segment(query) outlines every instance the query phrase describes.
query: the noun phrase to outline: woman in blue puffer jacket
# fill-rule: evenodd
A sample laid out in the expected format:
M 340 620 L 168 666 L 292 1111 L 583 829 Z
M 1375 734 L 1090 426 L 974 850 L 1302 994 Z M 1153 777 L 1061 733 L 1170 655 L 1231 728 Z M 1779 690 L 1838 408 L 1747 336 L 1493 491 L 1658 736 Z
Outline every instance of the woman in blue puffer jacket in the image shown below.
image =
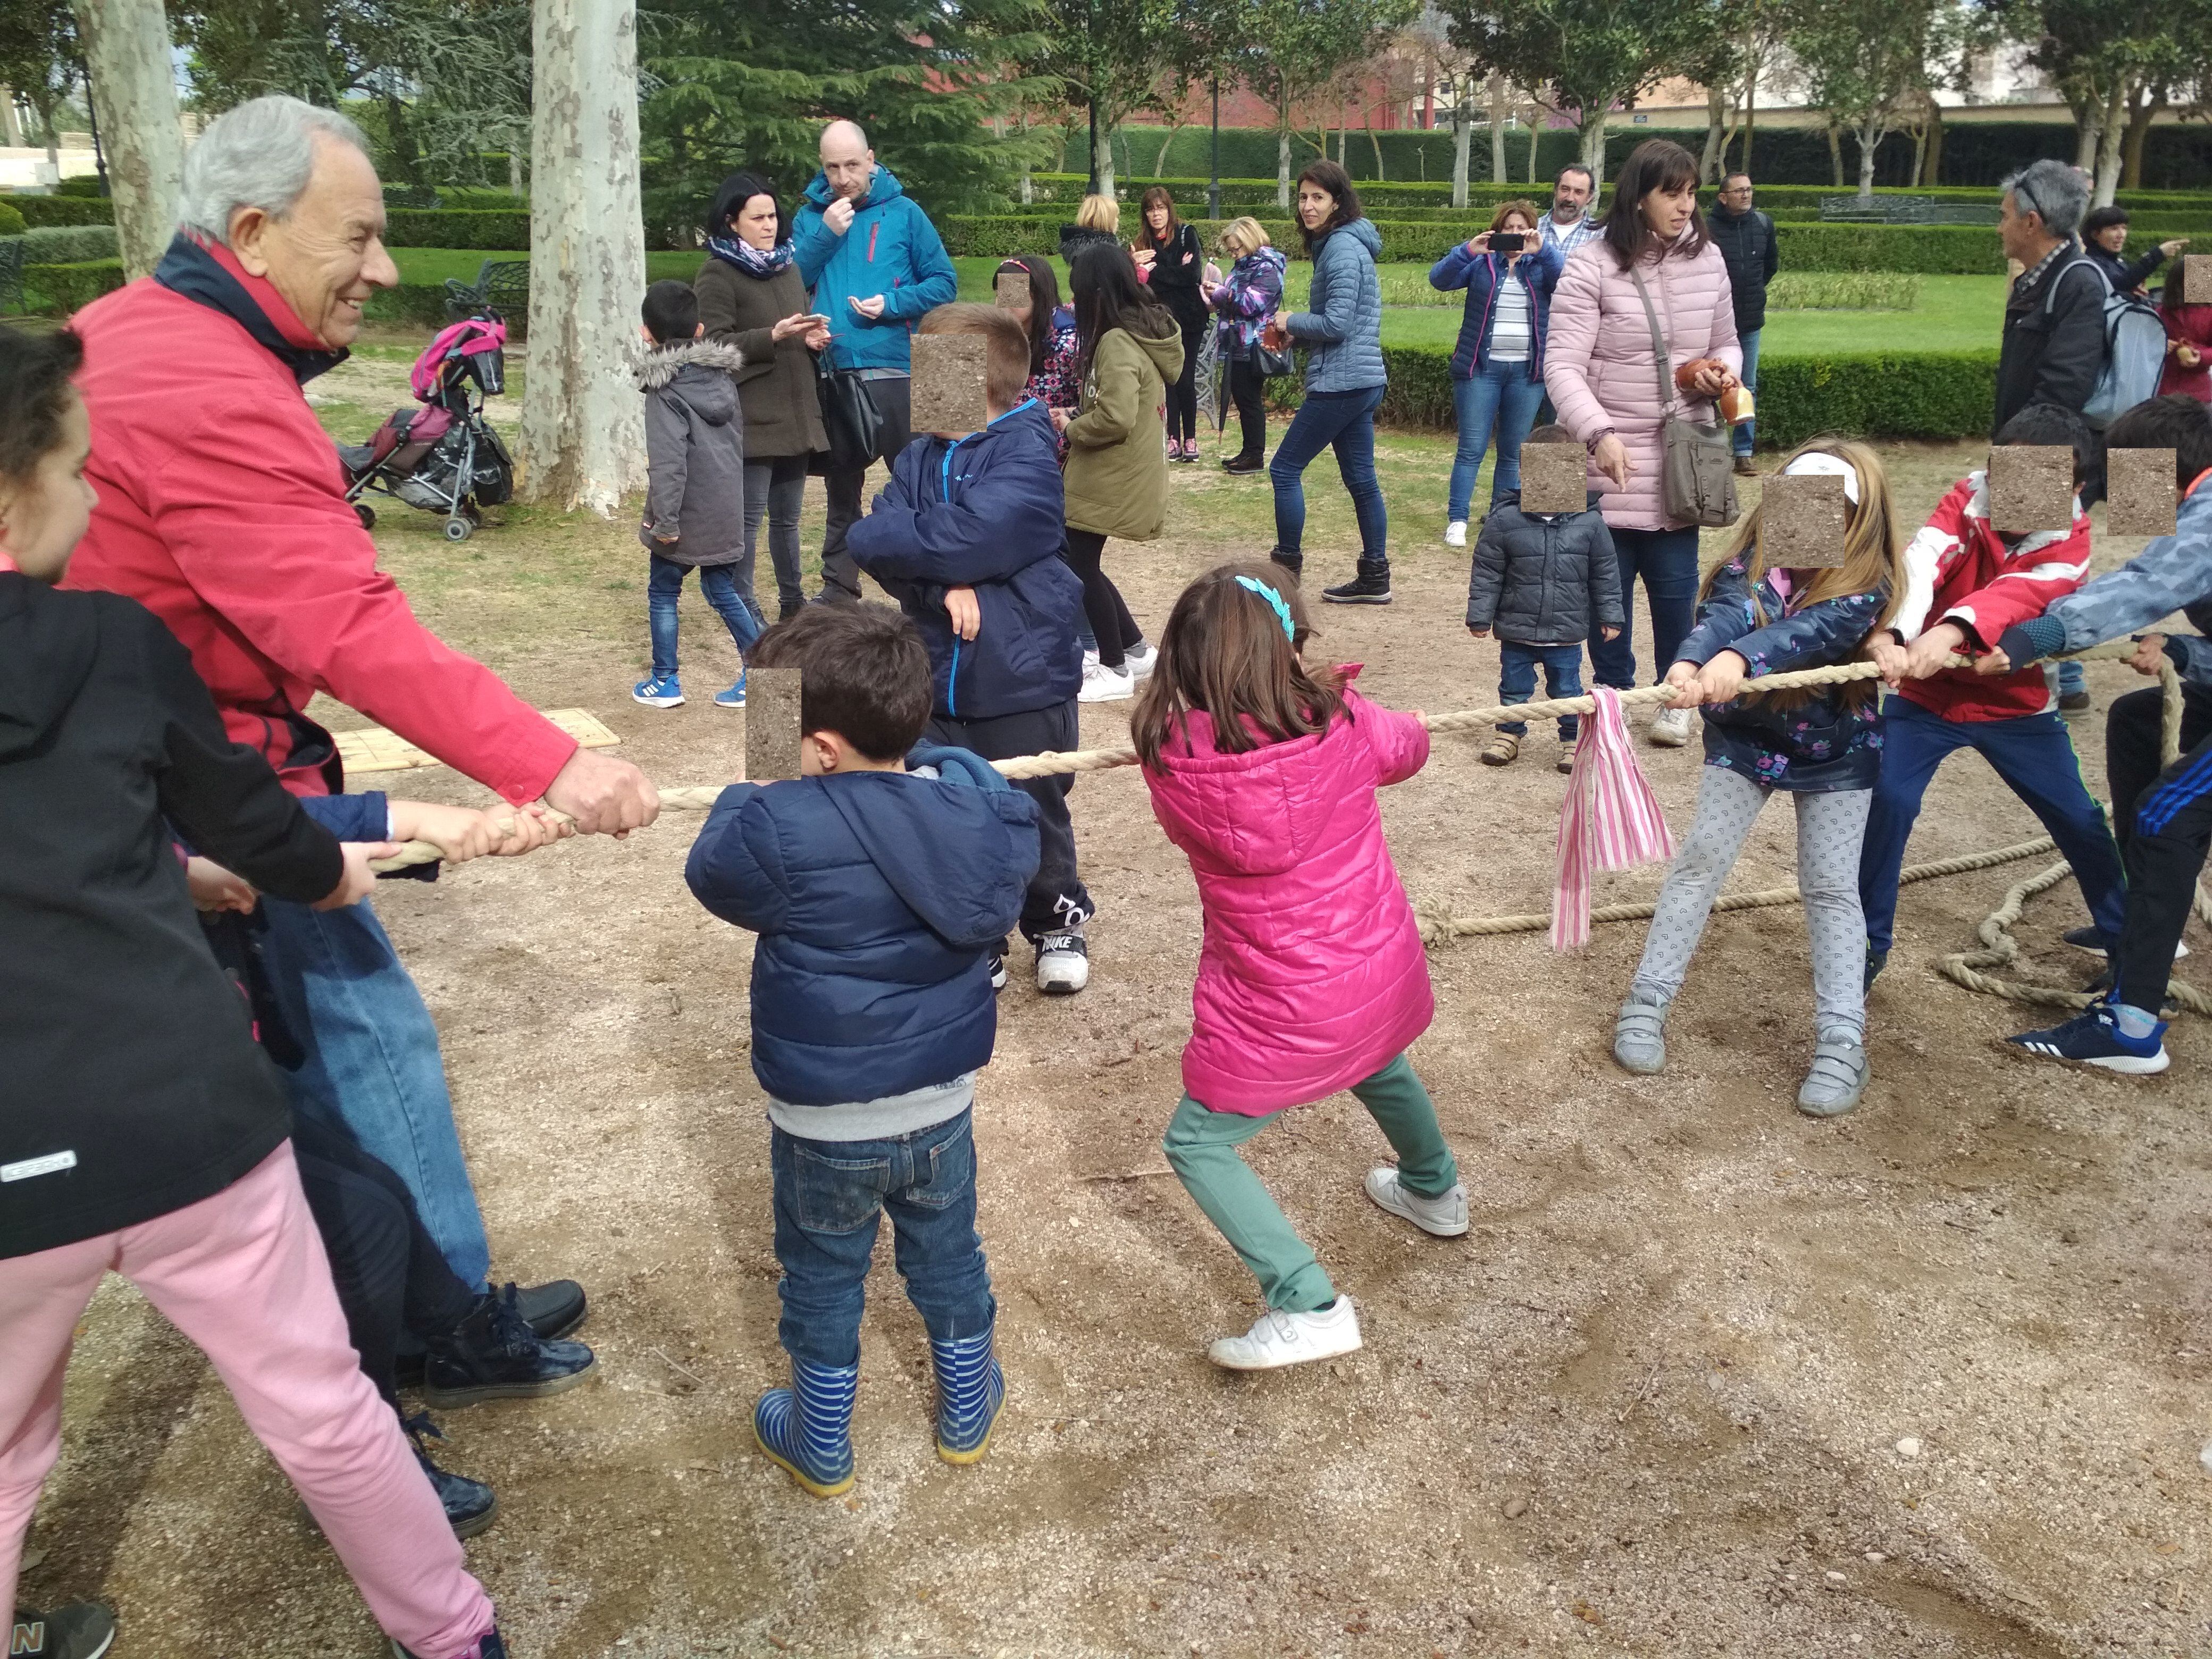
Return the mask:
M 1543 351 L 1552 293 L 1565 263 L 1559 247 L 1545 246 L 1537 233 L 1540 210 L 1527 201 L 1513 201 L 1499 206 L 1487 231 L 1450 250 L 1431 267 L 1429 281 L 1439 291 L 1467 290 L 1463 320 L 1450 362 L 1458 431 L 1457 450 L 1449 481 L 1445 544 L 1455 548 L 1466 545 L 1473 489 L 1494 428 L 1498 450 L 1490 501 L 1516 492 L 1520 486 L 1519 453 L 1543 399 Z M 1525 239 L 1521 246 L 1494 246 L 1516 235 Z
M 1301 480 L 1304 471 L 1324 447 L 1333 447 L 1353 504 L 1362 544 L 1355 580 L 1324 591 L 1323 598 L 1335 603 L 1389 604 L 1391 598 L 1387 548 L 1388 514 L 1374 464 L 1374 417 L 1388 384 L 1380 342 L 1382 308 L 1376 259 L 1382 246 L 1380 234 L 1365 217 L 1347 173 L 1334 161 L 1316 161 L 1297 177 L 1297 215 L 1308 255 L 1315 263 L 1308 312 L 1278 312 L 1267 332 L 1270 343 L 1281 349 L 1292 341 L 1309 346 L 1303 401 L 1268 469 L 1274 493 L 1277 541 L 1270 557 L 1296 577 L 1302 569 L 1305 505 Z

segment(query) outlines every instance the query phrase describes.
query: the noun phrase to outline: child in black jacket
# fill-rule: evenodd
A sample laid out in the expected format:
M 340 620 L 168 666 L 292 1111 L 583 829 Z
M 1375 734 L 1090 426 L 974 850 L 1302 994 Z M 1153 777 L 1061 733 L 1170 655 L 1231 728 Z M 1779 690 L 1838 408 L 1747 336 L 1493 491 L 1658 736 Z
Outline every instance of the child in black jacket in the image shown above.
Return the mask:
M 1582 696 L 1581 669 L 1583 645 L 1594 627 L 1606 641 L 1618 636 L 1626 621 L 1616 554 L 1593 491 L 1584 511 L 1556 514 L 1525 513 L 1516 490 L 1494 502 L 1483 525 L 1473 557 L 1466 624 L 1476 638 L 1497 630 L 1501 654 L 1500 702 L 1516 704 L 1531 700 L 1538 666 L 1543 667 L 1549 699 Z M 1516 758 L 1526 723 L 1502 723 L 1481 756 L 1484 763 L 1503 766 Z M 1579 726 L 1575 715 L 1559 717 L 1559 772 L 1571 771 Z M 1532 431 L 1523 445 L 1574 442 L 1565 428 L 1553 423 Z
M 367 895 L 380 845 L 342 845 L 308 818 L 256 751 L 232 743 L 185 651 L 147 610 L 118 595 L 53 592 L 90 515 L 88 420 L 70 380 L 82 356 L 73 333 L 34 338 L 0 328 L 0 1176 L 9 1194 L 0 1222 L 0 1589 L 12 1596 L 22 1538 L 59 1442 L 62 1377 L 76 1324 L 106 1271 L 126 1276 L 214 1360 L 247 1422 L 294 1481 L 389 1635 L 422 1659 L 500 1659 L 493 1613 L 392 1415 L 360 1370 L 293 1161 L 286 1092 L 254 1042 L 246 1011 L 204 944 L 168 825 L 265 890 L 296 902 L 343 906 Z M 106 1610 L 82 1605 L 29 1620 L 15 1650 L 60 1656 L 104 1652 L 113 1631 Z

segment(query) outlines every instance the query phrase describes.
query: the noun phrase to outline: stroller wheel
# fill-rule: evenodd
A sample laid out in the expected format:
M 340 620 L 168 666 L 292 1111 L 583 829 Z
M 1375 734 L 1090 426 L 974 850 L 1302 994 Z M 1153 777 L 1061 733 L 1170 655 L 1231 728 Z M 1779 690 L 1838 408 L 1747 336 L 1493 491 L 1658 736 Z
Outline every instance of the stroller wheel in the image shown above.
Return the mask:
M 376 514 L 373 507 L 365 503 L 356 501 L 354 505 L 354 509 L 363 530 L 373 530 L 376 523 Z
M 470 519 L 457 515 L 448 518 L 444 524 L 444 533 L 447 539 L 457 543 L 465 541 L 473 532 L 476 526 Z

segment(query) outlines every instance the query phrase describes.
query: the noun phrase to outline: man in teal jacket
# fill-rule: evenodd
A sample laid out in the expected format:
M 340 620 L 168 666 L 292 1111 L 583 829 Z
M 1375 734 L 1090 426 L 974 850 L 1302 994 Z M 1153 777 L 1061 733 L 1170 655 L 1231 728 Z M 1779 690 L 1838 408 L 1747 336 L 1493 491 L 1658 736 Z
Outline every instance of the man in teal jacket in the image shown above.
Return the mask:
M 878 165 L 860 126 L 841 119 L 825 128 L 819 144 L 822 170 L 807 187 L 792 232 L 797 269 L 813 295 L 813 309 L 830 319 L 830 366 L 861 376 L 882 418 L 876 459 L 894 459 L 909 441 L 912 331 L 924 313 L 957 299 L 957 275 L 937 231 L 889 170 Z M 860 572 L 846 549 L 847 531 L 860 515 L 866 467 L 827 471 L 828 510 L 823 550 L 823 598 L 858 599 Z

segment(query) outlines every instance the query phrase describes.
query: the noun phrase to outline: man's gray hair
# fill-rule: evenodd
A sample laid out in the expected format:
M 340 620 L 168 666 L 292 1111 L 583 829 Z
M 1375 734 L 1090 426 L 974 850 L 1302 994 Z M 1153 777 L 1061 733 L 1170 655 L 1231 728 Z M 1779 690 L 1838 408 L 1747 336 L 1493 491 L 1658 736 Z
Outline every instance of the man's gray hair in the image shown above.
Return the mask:
M 2023 215 L 2031 210 L 2038 214 L 2047 234 L 2063 240 L 2076 234 L 2089 204 L 2090 185 L 2071 165 L 2046 157 L 2002 179 L 1999 190 L 2014 196 L 2018 212 Z
M 307 190 L 314 164 L 314 138 L 318 133 L 368 153 L 368 143 L 362 130 L 344 115 L 288 95 L 276 94 L 252 100 L 225 112 L 203 131 L 186 155 L 180 193 L 179 225 L 228 246 L 231 217 L 240 208 L 257 208 L 278 219 L 285 216 Z

